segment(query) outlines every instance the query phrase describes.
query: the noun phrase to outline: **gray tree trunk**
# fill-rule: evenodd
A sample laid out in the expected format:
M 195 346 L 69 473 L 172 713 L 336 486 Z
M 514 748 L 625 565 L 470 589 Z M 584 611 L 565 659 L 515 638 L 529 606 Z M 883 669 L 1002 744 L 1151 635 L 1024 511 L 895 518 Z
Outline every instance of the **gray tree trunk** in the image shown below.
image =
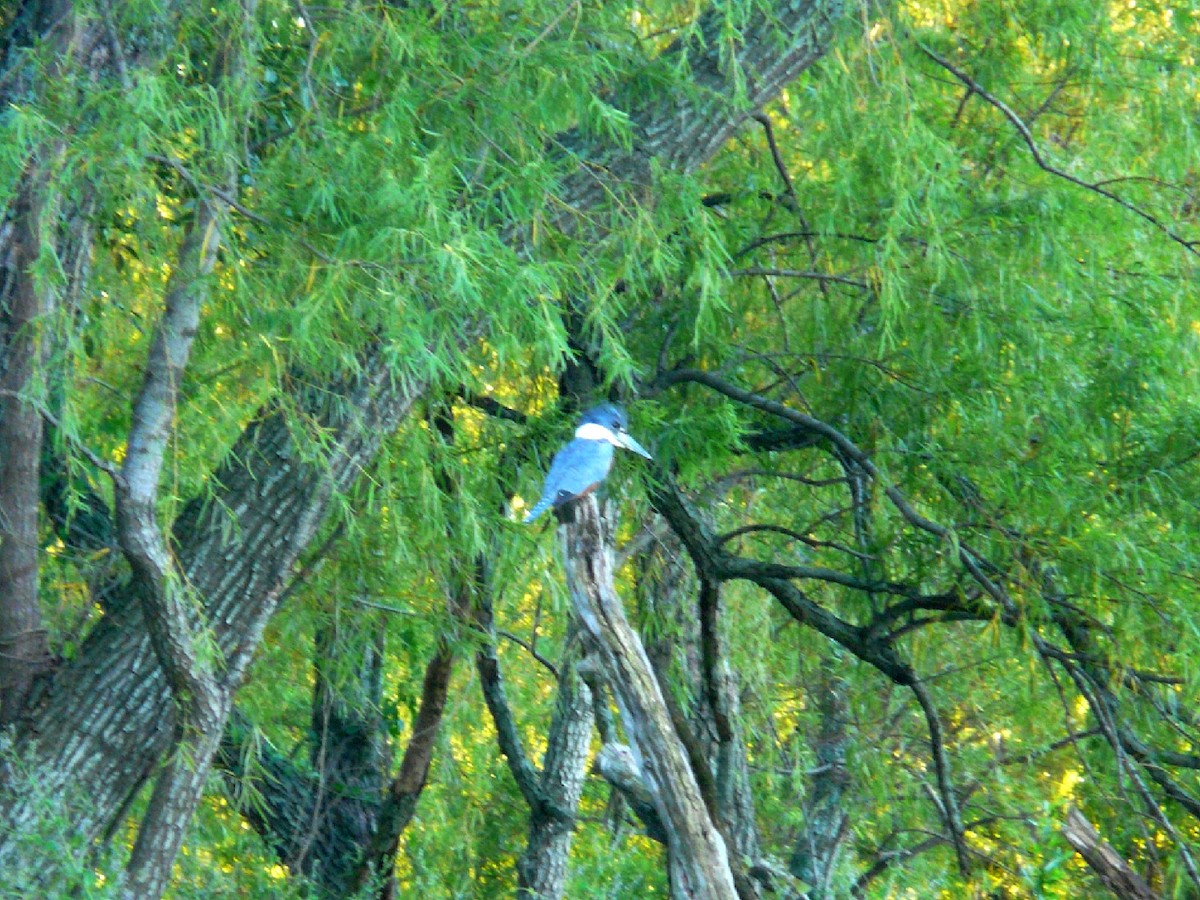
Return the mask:
M 719 824 L 737 860 L 759 861 L 760 850 L 744 737 L 740 731 L 740 703 L 738 679 L 725 657 L 719 584 L 701 584 L 680 540 L 667 529 L 640 561 L 642 571 L 641 586 L 645 607 L 656 618 L 655 637 L 646 647 L 665 694 L 672 678 L 681 679 L 690 702 L 684 712 L 688 728 L 698 745 L 712 779 L 713 798 Z
M 641 641 L 630 626 L 613 585 L 612 523 L 602 515 L 595 495 L 589 495 L 574 504 L 574 522 L 564 526 L 564 551 L 569 590 L 575 611 L 597 648 L 608 680 L 614 692 L 640 772 L 667 836 L 668 858 L 673 898 L 738 898 L 727 848 L 707 809 L 688 757 L 671 723 L 666 704 Z
M 561 663 L 555 711 L 548 734 L 548 744 L 540 776 L 540 786 L 549 806 L 531 809 L 529 833 L 527 847 L 518 863 L 518 896 L 556 900 L 563 896 L 568 872 L 569 852 L 575 828 L 575 819 L 585 779 L 593 725 L 591 690 L 577 673 L 573 653 L 568 653 Z
M 249 660 L 297 562 L 317 533 L 335 492 L 344 491 L 373 458 L 428 385 L 394 382 L 383 347 L 364 348 L 357 371 L 296 392 L 262 411 L 211 476 L 212 496 L 188 504 L 171 529 L 170 558 L 175 573 L 200 602 L 200 620 L 189 623 L 180 597 L 142 604 L 149 569 L 106 595 L 106 614 L 18 724 L 14 745 L 28 790 L 9 790 L 0 797 L 0 870 L 26 873 L 36 886 L 29 893 L 69 889 L 74 864 L 63 855 L 51 866 L 27 842 L 59 817 L 68 822 L 79 853 L 86 854 L 94 840 L 114 831 L 132 798 L 179 737 L 176 700 L 185 720 L 202 725 L 191 768 L 176 754 L 163 774 L 168 794 L 151 805 L 166 834 L 145 833 L 157 869 L 163 871 L 216 748 L 212 723 L 224 724 L 237 677 L 222 682 L 215 701 L 183 654 L 195 636 L 207 630 L 235 677 Z M 586 161 L 562 186 L 563 208 L 587 217 L 614 196 L 643 195 L 655 164 L 689 172 L 708 160 L 743 121 L 821 54 L 841 3 L 788 0 L 750 18 L 730 60 L 717 33 L 724 19 L 718 14 L 707 15 L 700 30 L 710 39 L 688 55 L 697 90 L 629 104 L 635 144 L 629 149 L 592 146 L 579 134 L 563 140 Z M 77 23 L 69 4 L 28 0 L 16 18 L 36 36 L 52 25 L 75 59 L 95 68 L 97 81 L 115 77 L 106 29 L 93 22 Z M 484 318 L 462 327 L 459 340 L 469 344 L 486 328 Z M 12 64 L 15 27 L 4 36 L 0 65 Z M 25 523 L 36 498 L 22 496 L 16 516 Z M 307 443 L 294 422 L 308 422 L 318 439 Z M 170 3 L 153 33 L 169 34 Z M 126 68 L 146 63 L 144 57 L 125 55 Z M 741 78 L 730 78 L 729 62 L 738 65 Z M 738 84 L 745 87 L 744 99 L 733 100 Z M 566 213 L 559 227 L 573 227 Z
M 821 676 L 814 689 L 820 720 L 819 732 L 814 747 L 817 765 L 810 778 L 810 790 L 804 806 L 804 822 L 789 865 L 790 871 L 810 887 L 809 896 L 814 900 L 825 900 L 839 895 L 833 888 L 838 850 L 844 838 L 848 817 L 841 801 L 849 779 L 846 767 L 847 738 L 847 682 L 837 671 L 835 658 L 827 657 L 823 662 Z

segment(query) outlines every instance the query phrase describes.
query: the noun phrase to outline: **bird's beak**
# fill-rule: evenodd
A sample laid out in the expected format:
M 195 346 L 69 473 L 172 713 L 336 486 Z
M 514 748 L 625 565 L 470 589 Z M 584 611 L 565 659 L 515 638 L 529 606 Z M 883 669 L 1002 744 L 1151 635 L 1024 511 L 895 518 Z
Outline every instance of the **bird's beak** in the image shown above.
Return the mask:
M 648 459 L 653 458 L 649 452 L 643 447 L 630 435 L 624 431 L 620 431 L 617 436 L 621 446 L 642 456 Z

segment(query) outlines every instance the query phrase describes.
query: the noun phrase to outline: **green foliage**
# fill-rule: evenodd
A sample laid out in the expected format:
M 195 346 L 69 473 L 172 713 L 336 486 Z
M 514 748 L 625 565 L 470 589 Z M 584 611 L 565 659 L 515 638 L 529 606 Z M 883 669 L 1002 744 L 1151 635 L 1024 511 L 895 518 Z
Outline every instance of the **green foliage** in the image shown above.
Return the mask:
M 80 87 L 78 71 L 52 78 L 43 96 L 0 112 L 0 206 L 7 206 L 29 152 L 59 139 L 66 149 L 49 188 L 56 209 L 77 193 L 93 196 L 94 253 L 86 289 L 52 321 L 63 443 L 118 462 L 153 323 L 195 200 L 236 168 L 238 208 L 224 210 L 224 244 L 187 374 L 163 498 L 164 519 L 211 490 L 210 473 L 248 422 L 274 401 L 290 410 L 295 434 L 319 448 L 323 432 L 279 398 L 361 367 L 366 346 L 379 345 L 396 379 L 435 387 L 339 505 L 332 554 L 274 618 L 240 707 L 278 749 L 307 761 L 314 633 L 333 622 L 386 631 L 382 715 L 397 756 L 411 735 L 425 663 L 444 634 L 461 654 L 428 788 L 405 836 L 397 874 L 403 895 L 509 897 L 529 813 L 498 751 L 468 660 L 480 638 L 456 629 L 445 603 L 478 552 L 492 557 L 498 625 L 557 661 L 566 642 L 566 599 L 550 529 L 522 529 L 504 505 L 533 499 L 550 454 L 569 431 L 555 397 L 576 315 L 609 388 L 646 398 L 632 407 L 634 430 L 684 486 L 703 498 L 717 531 L 776 521 L 812 540 L 801 545 L 779 533 L 746 533 L 728 545 L 740 554 L 918 584 L 930 591 L 963 590 L 957 540 L 1011 564 L 1009 589 L 1027 619 L 1016 629 L 994 620 L 913 628 L 898 642 L 941 710 L 979 869 L 962 880 L 945 845 L 898 863 L 870 885 L 869 896 L 999 895 L 1082 897 L 1094 883 L 1056 834 L 1065 807 L 1082 805 L 1116 848 L 1168 890 L 1180 882 L 1178 850 L 1157 824 L 1132 817 L 1112 758 L 1088 730 L 1095 719 L 1034 660 L 1030 635 L 1048 615 L 1037 559 L 1048 560 L 1061 593 L 1108 632 L 1110 664 L 1177 675 L 1181 684 L 1154 685 L 1156 704 L 1184 703 L 1197 682 L 1197 529 L 1200 321 L 1196 257 L 1168 233 L 1196 235 L 1200 14 L 1160 4 L 914 2 L 848 19 L 833 49 L 768 112 L 789 189 L 760 127 L 752 123 L 701 173 L 656 170 L 646 205 L 615 201 L 590 227 L 564 231 L 559 181 L 577 165 L 561 135 L 627 146 L 635 139 L 620 100 L 674 88 L 686 76 L 655 56 L 691 20 L 692 4 L 328 4 L 306 22 L 289 2 L 262 0 L 246 37 L 230 3 L 177 11 L 177 41 L 158 67 L 132 72 L 131 83 Z M 785 859 L 798 830 L 820 721 L 808 688 L 829 653 L 851 685 L 849 822 L 841 892 L 883 851 L 912 846 L 942 828 L 931 794 L 927 723 L 910 695 L 791 619 L 761 592 L 739 583 L 724 588 L 730 662 L 737 673 L 764 847 Z M 954 528 L 952 541 L 921 534 L 876 496 L 867 563 L 853 562 L 842 472 L 827 453 L 747 451 L 754 435 L 779 423 L 695 385 L 661 386 L 659 364 L 704 369 L 827 421 L 854 440 L 921 513 Z M 215 790 L 192 828 L 172 896 L 301 896 L 265 847 Z M 608 791 L 593 777 L 584 794 L 568 897 L 665 896 L 661 848 L 627 829 L 615 840 L 601 822 Z M 555 679 L 514 642 L 500 643 L 510 700 L 531 757 L 541 760 Z M 71 642 L 96 613 L 84 588 L 97 562 L 51 552 L 43 565 L 53 634 Z M 850 622 L 865 623 L 881 599 L 813 580 L 806 594 Z M 623 458 L 610 484 L 631 535 L 646 509 L 640 472 Z M 947 59 L 1020 117 L 1052 173 L 1039 165 L 1013 123 L 925 52 Z M 1149 716 L 1135 724 L 1162 747 L 1194 753 L 1192 741 Z M 463 398 L 488 397 L 531 416 L 524 425 L 484 415 Z M 104 897 L 103 865 L 79 866 L 79 896 Z M 248 54 L 245 73 L 223 84 L 218 61 L 233 50 Z M 748 3 L 732 3 L 720 40 L 733 46 Z M 113 12 L 117 33 L 137 33 L 138 3 Z M 332 682 L 349 685 L 357 658 L 329 664 Z M 429 420 L 450 410 L 455 442 L 447 446 Z M 38 265 L 45 284 L 67 279 L 53 258 Z M 30 835 L 61 855 L 56 835 Z M 1119 195 L 1142 216 L 1085 185 Z

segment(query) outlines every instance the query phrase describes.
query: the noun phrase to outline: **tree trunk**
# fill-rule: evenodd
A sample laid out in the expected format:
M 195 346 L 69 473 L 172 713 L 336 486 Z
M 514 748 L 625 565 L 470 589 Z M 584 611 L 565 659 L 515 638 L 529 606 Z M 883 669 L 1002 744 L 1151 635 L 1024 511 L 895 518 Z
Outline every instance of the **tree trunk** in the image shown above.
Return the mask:
M 672 895 L 677 898 L 700 897 L 733 899 L 737 897 L 726 844 L 711 819 L 686 754 L 670 720 L 667 707 L 640 639 L 629 625 L 613 585 L 612 525 L 602 514 L 595 496 L 590 494 L 574 504 L 575 521 L 564 526 L 564 551 L 569 591 L 575 611 L 598 649 L 608 680 L 613 689 L 640 771 L 668 837 L 668 855 Z
M 713 800 L 722 829 L 737 859 L 758 860 L 760 852 L 744 739 L 738 727 L 740 702 L 738 680 L 725 656 L 719 584 L 699 581 L 678 537 L 667 529 L 642 560 L 641 586 L 646 606 L 657 619 L 656 637 L 646 648 L 664 692 L 673 677 L 685 680 L 684 694 L 691 699 L 686 712 L 688 727 L 697 740 L 713 783 Z
M 345 623 L 335 610 L 332 620 L 318 627 L 314 649 L 314 685 L 309 748 L 310 766 L 317 775 L 310 819 L 296 822 L 293 854 L 285 862 L 294 871 L 302 872 L 331 897 L 349 894 L 355 867 L 376 830 L 388 764 L 381 711 L 383 667 L 383 626 L 380 622 Z M 339 852 L 327 852 L 337 846 Z
M 796 844 L 789 866 L 790 871 L 809 886 L 811 900 L 823 900 L 839 895 L 832 888 L 838 849 L 842 842 L 848 817 L 841 804 L 848 778 L 846 767 L 847 683 L 837 671 L 832 656 L 823 661 L 821 678 L 815 687 L 817 706 L 820 716 L 820 727 L 815 746 L 817 766 L 810 780 L 810 791 L 804 809 L 804 824 Z
M 209 503 L 191 502 L 175 523 L 175 556 L 184 576 L 205 602 L 206 617 L 225 660 L 249 657 L 301 551 L 311 542 L 334 491 L 346 489 L 411 406 L 412 395 L 399 389 L 383 371 L 304 392 L 298 399 L 312 426 L 325 432 L 327 455 L 301 451 L 284 412 L 270 410 L 248 428 L 212 481 L 220 486 Z M 62 669 L 18 736 L 15 749 L 43 793 L 69 808 L 72 826 L 86 844 L 108 830 L 169 744 L 171 727 L 167 682 L 153 652 L 140 606 L 126 590 L 114 591 L 110 607 L 71 662 Z M 17 850 L 17 834 L 38 833 L 46 816 L 56 815 L 30 793 L 4 795 L 0 807 L 5 827 L 0 827 L 0 868 L 4 868 Z
M 392 873 L 399 848 L 400 837 L 414 816 L 418 801 L 427 783 L 434 750 L 444 714 L 454 662 L 454 653 L 448 642 L 442 641 L 426 669 L 419 711 L 413 725 L 412 735 L 397 774 L 389 788 L 378 818 L 374 836 L 364 845 L 363 860 L 354 884 L 357 890 L 365 883 L 367 874 L 376 874 L 384 879 L 379 900 L 394 900 L 397 886 Z
M 49 312 L 51 293 L 35 276 L 34 267 L 41 249 L 40 235 L 44 213 L 45 194 L 34 171 L 28 171 L 6 221 L 0 223 L 0 727 L 15 720 L 23 708 L 37 673 L 47 667 L 50 652 L 41 619 L 38 591 L 38 518 L 39 464 L 44 434 L 35 375 L 43 354 L 42 323 Z
M 385 347 L 372 346 L 362 351 L 356 372 L 323 382 L 299 377 L 293 394 L 270 406 L 249 426 L 210 479 L 212 494 L 187 506 L 173 527 L 172 557 L 178 573 L 204 605 L 202 616 L 231 672 L 243 671 L 300 555 L 310 546 L 335 492 L 346 490 L 428 386 L 420 382 L 395 383 Z M 37 791 L 9 791 L 0 798 L 0 870 L 26 859 L 17 836 L 38 834 L 59 815 L 69 822 L 81 849 L 112 830 L 171 742 L 174 729 L 168 682 L 149 638 L 150 628 L 131 585 L 114 587 L 104 615 L 69 664 L 60 669 L 17 732 L 14 748 Z M 644 192 L 656 164 L 689 172 L 708 160 L 748 115 L 776 96 L 783 86 L 820 56 L 841 4 L 788 0 L 770 12 L 751 15 L 731 56 L 717 33 L 726 21 L 720 12 L 706 14 L 700 30 L 710 38 L 704 46 L 673 49 L 688 52 L 697 90 L 630 103 L 629 115 L 635 139 L 631 149 L 597 144 L 579 134 L 564 141 L 586 161 L 561 186 L 565 229 L 576 215 L 588 216 L 616 195 Z M 73 18 L 47 15 L 75 53 L 100 71 L 111 61 L 105 29 L 97 26 L 77 35 Z M 43 884 L 67 877 L 71 865 L 35 865 Z M 483 314 L 477 322 L 463 324 L 457 340 L 469 346 L 487 327 Z M 144 64 L 150 52 L 125 56 L 125 67 Z M 7 45 L 0 49 L 6 64 L 16 57 Z M 305 426 L 320 438 L 304 445 Z M 169 3 L 163 11 L 164 22 L 173 14 Z
M 550 805 L 531 808 L 529 835 L 526 849 L 518 863 L 518 896 L 556 900 L 563 896 L 568 869 L 567 865 L 575 824 L 574 816 L 578 808 L 586 775 L 586 763 L 591 741 L 593 721 L 591 690 L 577 672 L 573 654 L 567 654 L 561 664 L 556 706 L 548 736 L 548 743 L 540 778 L 541 788 Z

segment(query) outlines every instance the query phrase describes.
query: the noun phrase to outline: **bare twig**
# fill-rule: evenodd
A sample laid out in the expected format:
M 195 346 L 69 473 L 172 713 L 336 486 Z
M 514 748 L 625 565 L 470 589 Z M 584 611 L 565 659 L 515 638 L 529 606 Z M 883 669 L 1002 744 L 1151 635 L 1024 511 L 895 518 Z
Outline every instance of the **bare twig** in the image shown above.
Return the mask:
M 815 280 L 821 282 L 844 284 L 856 287 L 865 290 L 870 290 L 871 286 L 868 282 L 836 274 L 805 270 L 786 268 L 758 267 L 746 268 L 729 271 L 730 277 L 749 277 L 753 276 L 776 277 L 788 277 Z
M 565 8 L 547 24 L 543 30 L 521 51 L 520 55 L 526 57 L 548 36 L 552 33 L 562 20 L 574 10 L 578 24 L 580 0 L 572 0 Z
M 939 715 L 926 685 L 919 680 L 914 680 L 910 686 L 925 716 L 938 785 L 938 792 L 942 814 L 954 848 L 959 871 L 965 876 L 969 868 L 968 850 L 965 843 L 960 810 L 951 779 L 949 757 L 945 747 Z
M 1200 256 L 1200 241 L 1186 239 L 1155 216 L 1103 187 L 1106 181 L 1089 182 L 1073 175 L 1047 161 L 1024 120 L 1004 102 L 986 90 L 967 74 L 923 44 L 919 47 L 927 57 L 953 75 L 973 92 L 1002 113 L 1017 130 L 1037 166 L 1048 173 L 1108 199 L 1141 218 L 1192 254 Z
M 69 434 L 57 417 L 39 401 L 25 394 L 5 389 L 0 389 L 0 396 L 5 396 L 20 400 L 33 406 L 46 422 L 58 431 L 72 446 L 79 453 L 94 466 L 107 474 L 115 483 L 119 483 L 123 477 L 115 465 L 101 457 L 83 443 Z
M 538 652 L 534 646 L 528 641 L 512 633 L 502 629 L 496 629 L 495 634 L 508 640 L 526 650 L 534 659 L 551 673 L 555 678 L 559 678 L 559 670 L 555 665 Z

